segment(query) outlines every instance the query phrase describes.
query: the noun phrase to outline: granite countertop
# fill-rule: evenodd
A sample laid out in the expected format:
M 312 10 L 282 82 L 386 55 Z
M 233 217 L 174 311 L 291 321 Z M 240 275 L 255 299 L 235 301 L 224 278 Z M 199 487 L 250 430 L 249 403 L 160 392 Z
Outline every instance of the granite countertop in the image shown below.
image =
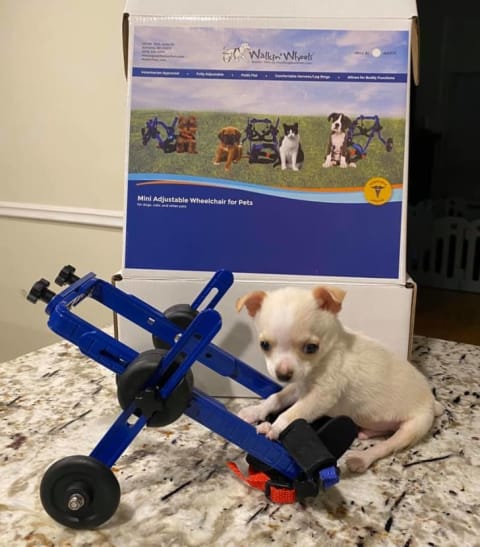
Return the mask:
M 446 410 L 436 423 L 430 437 L 420 444 L 391 458 L 378 462 L 363 475 L 350 474 L 340 459 L 341 479 L 339 484 L 302 504 L 278 505 L 269 502 L 261 492 L 246 486 L 229 471 L 225 464 L 232 460 L 243 466 L 245 453 L 215 434 L 185 417 L 164 428 L 145 428 L 113 467 L 123 495 L 118 510 L 106 524 L 93 531 L 76 531 L 59 526 L 44 512 L 39 499 L 39 484 L 47 467 L 60 458 L 75 454 L 88 455 L 106 431 L 119 411 L 113 374 L 84 356 L 72 345 L 62 342 L 2 364 L 0 368 L 0 493 L 0 544 L 7 546 L 194 546 L 198 545 L 221 546 L 255 545 L 350 546 L 390 545 L 401 546 L 480 546 L 480 461 L 480 347 L 426 338 L 415 337 L 413 360 L 429 378 Z M 248 403 L 245 399 L 232 399 L 226 404 L 235 410 Z

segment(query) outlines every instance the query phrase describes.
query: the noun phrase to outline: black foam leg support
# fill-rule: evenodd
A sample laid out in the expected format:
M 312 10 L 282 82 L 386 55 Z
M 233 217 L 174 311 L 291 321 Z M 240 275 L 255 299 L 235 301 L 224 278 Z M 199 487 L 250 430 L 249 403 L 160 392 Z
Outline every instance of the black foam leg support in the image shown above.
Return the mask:
M 320 438 L 317 433 L 305 419 L 298 419 L 291 423 L 280 435 L 279 439 L 296 462 L 307 475 L 311 475 L 319 469 L 335 465 L 337 460 Z
M 337 416 L 339 417 L 332 418 L 318 428 L 313 424 L 312 424 L 318 436 L 337 461 L 351 445 L 357 436 L 358 434 L 358 429 L 355 423 L 347 416 Z

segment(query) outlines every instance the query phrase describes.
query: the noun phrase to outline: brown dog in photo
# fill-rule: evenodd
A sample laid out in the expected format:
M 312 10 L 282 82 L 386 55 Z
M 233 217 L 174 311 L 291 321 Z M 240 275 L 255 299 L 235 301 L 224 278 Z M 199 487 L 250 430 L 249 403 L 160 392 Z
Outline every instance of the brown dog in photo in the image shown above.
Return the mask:
M 186 153 L 195 154 L 197 153 L 196 144 L 197 120 L 195 116 L 185 116 L 179 116 L 178 127 L 179 132 L 176 141 L 176 149 L 177 153 Z
M 214 161 L 214 165 L 220 165 L 221 162 L 225 162 L 225 170 L 229 171 L 231 167 L 232 163 L 236 163 L 242 158 L 242 146 L 240 142 L 241 134 L 238 128 L 231 126 L 226 126 L 219 132 L 218 137 L 220 141 L 217 147 Z

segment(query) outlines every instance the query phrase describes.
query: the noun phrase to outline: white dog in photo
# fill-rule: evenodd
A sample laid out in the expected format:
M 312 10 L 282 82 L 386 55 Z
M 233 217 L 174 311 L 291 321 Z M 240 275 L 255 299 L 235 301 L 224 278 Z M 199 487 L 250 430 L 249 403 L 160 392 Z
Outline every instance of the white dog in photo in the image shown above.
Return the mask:
M 259 403 L 241 410 L 238 416 L 252 424 L 257 424 L 257 431 L 274 441 L 290 423 L 301 418 L 311 422 L 322 416 L 333 417 L 343 415 L 350 417 L 360 429 L 359 439 L 391 435 L 384 440 L 365 450 L 352 450 L 346 453 L 346 463 L 351 471 L 363 472 L 375 461 L 420 441 L 431 429 L 435 416 L 441 415 L 442 407 L 435 399 L 425 377 L 409 362 L 399 359 L 373 340 L 345 329 L 337 317 L 346 293 L 337 288 L 319 286 L 311 290 L 290 287 L 270 292 L 257 291 L 248 294 L 237 301 L 237 312 L 245 307 L 254 320 L 270 376 L 285 384 L 282 390 Z M 279 414 L 272 424 L 266 420 L 267 416 Z

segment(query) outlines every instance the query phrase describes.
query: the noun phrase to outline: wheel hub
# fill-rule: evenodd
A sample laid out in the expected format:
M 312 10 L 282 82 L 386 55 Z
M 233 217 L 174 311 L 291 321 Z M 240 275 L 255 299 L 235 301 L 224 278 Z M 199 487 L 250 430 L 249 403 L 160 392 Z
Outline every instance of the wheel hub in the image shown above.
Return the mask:
M 77 511 L 81 509 L 85 505 L 86 501 L 85 497 L 81 494 L 79 493 L 75 493 L 70 496 L 68 500 L 67 505 L 68 509 L 72 511 Z

